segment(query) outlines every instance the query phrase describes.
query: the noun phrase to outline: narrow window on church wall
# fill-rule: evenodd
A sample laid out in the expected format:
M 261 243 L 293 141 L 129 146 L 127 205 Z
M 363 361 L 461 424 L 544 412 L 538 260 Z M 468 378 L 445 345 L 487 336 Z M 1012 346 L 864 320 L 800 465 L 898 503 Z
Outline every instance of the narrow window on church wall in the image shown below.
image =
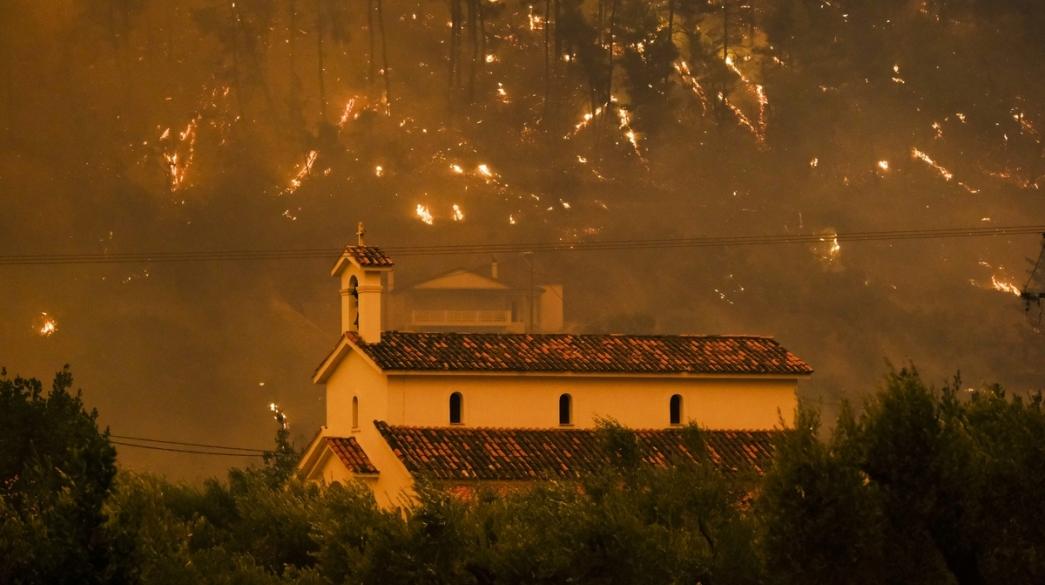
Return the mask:
M 671 425 L 681 425 L 682 417 L 682 398 L 680 394 L 671 395 L 669 407 L 669 419 Z
M 559 425 L 572 425 L 572 398 L 570 394 L 562 394 L 559 399 Z
M 460 392 L 455 392 L 450 395 L 449 406 L 449 420 L 450 424 L 462 424 L 462 419 L 463 399 Z
M 359 398 L 354 396 L 352 400 L 352 429 L 359 429 Z

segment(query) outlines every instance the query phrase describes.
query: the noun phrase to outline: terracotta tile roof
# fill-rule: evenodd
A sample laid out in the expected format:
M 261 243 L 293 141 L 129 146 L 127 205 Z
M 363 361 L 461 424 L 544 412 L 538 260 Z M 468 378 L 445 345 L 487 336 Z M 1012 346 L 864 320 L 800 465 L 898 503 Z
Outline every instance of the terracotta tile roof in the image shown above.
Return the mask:
M 435 333 L 384 331 L 380 343 L 366 344 L 354 333 L 347 334 L 350 340 L 384 370 L 437 371 L 541 372 L 650 374 L 726 374 L 805 375 L 814 371 L 802 359 L 788 351 L 771 338 L 742 336 L 672 336 L 472 333 Z
M 385 267 L 389 267 L 394 265 L 393 261 L 379 248 L 371 246 L 362 246 L 350 245 L 345 248 L 344 253 L 356 261 L 362 266 Z
M 375 426 L 410 473 L 436 480 L 539 480 L 574 479 L 596 471 L 608 461 L 596 430 L 553 429 L 528 429 L 390 426 L 382 421 L 375 421 Z M 712 461 L 728 471 L 750 470 L 762 475 L 772 458 L 774 437 L 781 431 L 702 431 L 701 435 Z M 643 461 L 658 466 L 666 466 L 672 461 L 694 461 L 695 457 L 688 447 L 684 429 L 634 430 Z
M 347 468 L 354 473 L 369 474 L 377 474 L 379 471 L 374 466 L 354 437 L 326 437 L 327 443 L 330 449 Z

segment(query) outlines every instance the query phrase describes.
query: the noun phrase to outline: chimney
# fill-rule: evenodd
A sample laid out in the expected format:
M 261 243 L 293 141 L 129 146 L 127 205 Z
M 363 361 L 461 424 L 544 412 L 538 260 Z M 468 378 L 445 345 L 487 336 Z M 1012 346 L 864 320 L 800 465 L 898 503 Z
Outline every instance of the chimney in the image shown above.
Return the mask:
M 499 268 L 497 259 L 493 258 L 491 262 L 490 271 L 491 278 L 495 280 L 499 279 Z

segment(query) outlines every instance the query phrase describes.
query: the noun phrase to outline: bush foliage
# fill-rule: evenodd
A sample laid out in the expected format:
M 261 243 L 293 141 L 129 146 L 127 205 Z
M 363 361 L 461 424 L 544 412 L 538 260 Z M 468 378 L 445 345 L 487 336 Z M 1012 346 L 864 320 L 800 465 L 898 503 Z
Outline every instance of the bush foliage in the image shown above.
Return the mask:
M 0 378 L 0 429 L 5 447 L 0 460 L 0 581 L 7 583 L 432 583 L 704 583 L 727 584 L 875 583 L 888 582 L 958 584 L 1045 582 L 1045 511 L 1039 501 L 1045 490 L 1045 418 L 1040 397 L 1009 396 L 1000 388 L 962 389 L 959 379 L 939 389 L 930 388 L 913 368 L 891 372 L 877 395 L 857 415 L 846 407 L 828 433 L 815 410 L 799 409 L 793 429 L 780 434 L 775 462 L 764 478 L 723 472 L 708 458 L 667 468 L 649 467 L 636 458 L 632 433 L 609 421 L 600 427 L 608 465 L 580 482 L 548 482 L 521 489 L 477 490 L 467 495 L 421 481 L 414 497 L 395 510 L 381 510 L 364 484 L 320 486 L 280 477 L 279 463 L 272 458 L 264 468 L 231 471 L 227 479 L 190 486 L 132 472 L 115 473 L 112 448 L 78 398 L 68 393 L 72 378 L 63 370 L 47 396 L 35 380 Z M 700 431 L 694 427 L 687 440 L 700 450 Z

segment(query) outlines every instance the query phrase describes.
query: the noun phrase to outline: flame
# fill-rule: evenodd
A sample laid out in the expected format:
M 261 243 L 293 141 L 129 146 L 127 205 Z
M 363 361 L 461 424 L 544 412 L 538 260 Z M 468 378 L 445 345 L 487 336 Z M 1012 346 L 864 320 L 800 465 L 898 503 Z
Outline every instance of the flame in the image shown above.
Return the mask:
M 452 206 L 452 219 L 457 222 L 464 221 L 464 214 L 461 208 L 458 204 L 454 203 Z
M 415 212 L 418 218 L 423 222 L 428 225 L 434 225 L 434 218 L 431 212 L 427 206 L 419 203 L 416 207 Z
M 934 169 L 947 181 L 951 181 L 953 178 L 953 173 L 952 173 L 944 167 L 935 162 L 929 155 L 917 148 L 912 148 L 912 157 L 922 161 Z
M 382 165 L 376 165 L 374 168 L 374 172 L 375 176 L 381 178 L 384 174 L 384 170 Z
M 534 31 L 541 30 L 543 27 L 544 18 L 540 15 L 533 14 L 533 7 L 531 4 L 528 8 L 528 20 L 529 30 Z
M 310 175 L 318 154 L 318 150 L 310 150 L 295 176 L 290 181 L 288 187 L 284 190 L 284 194 L 292 194 L 300 188 L 305 178 Z
M 764 88 L 761 84 L 757 84 L 754 86 L 759 105 L 758 121 L 759 133 L 764 138 L 767 126 L 767 121 L 766 112 L 768 104 L 768 100 Z
M 709 104 L 706 92 L 697 80 L 692 74 L 687 63 L 683 60 L 679 60 L 674 63 L 674 67 L 683 81 L 688 85 L 700 104 L 702 109 L 702 113 L 706 115 Z
M 819 161 L 818 157 L 813 157 L 809 162 L 809 166 L 812 168 L 817 168 L 819 163 Z
M 642 159 L 642 154 L 639 146 L 637 133 L 630 127 L 630 114 L 624 108 L 618 107 L 616 109 L 619 121 L 618 128 L 623 131 L 624 136 L 632 147 L 638 157 Z
M 58 331 L 57 321 L 47 313 L 43 311 L 37 319 L 37 324 L 35 327 L 38 334 L 43 337 L 50 337 Z
M 488 165 L 484 163 L 480 163 L 477 167 L 477 172 L 482 175 L 488 178 L 493 178 L 494 174 L 490 169 Z
M 890 164 L 888 160 L 879 160 L 877 163 L 877 168 L 884 172 L 888 172 L 890 168 Z
M 354 119 L 353 115 L 353 111 L 355 107 L 356 99 L 355 97 L 349 99 L 337 124 L 337 126 L 340 130 L 350 119 Z M 359 115 L 357 113 L 356 117 Z
M 1000 279 L 995 275 L 991 275 L 991 285 L 994 290 L 1011 294 L 1018 296 L 1022 295 L 1021 294 L 1020 288 L 1010 281 Z
M 168 168 L 168 185 L 171 192 L 177 191 L 184 187 L 187 173 L 195 159 L 195 147 L 198 125 L 202 115 L 198 114 L 187 123 L 184 130 L 177 133 L 178 142 L 171 144 L 168 150 L 162 154 Z M 161 134 L 160 141 L 168 141 L 172 135 L 169 127 Z
M 455 163 L 450 165 L 451 170 L 455 173 L 458 174 L 463 174 L 464 172 L 463 168 L 458 164 Z

